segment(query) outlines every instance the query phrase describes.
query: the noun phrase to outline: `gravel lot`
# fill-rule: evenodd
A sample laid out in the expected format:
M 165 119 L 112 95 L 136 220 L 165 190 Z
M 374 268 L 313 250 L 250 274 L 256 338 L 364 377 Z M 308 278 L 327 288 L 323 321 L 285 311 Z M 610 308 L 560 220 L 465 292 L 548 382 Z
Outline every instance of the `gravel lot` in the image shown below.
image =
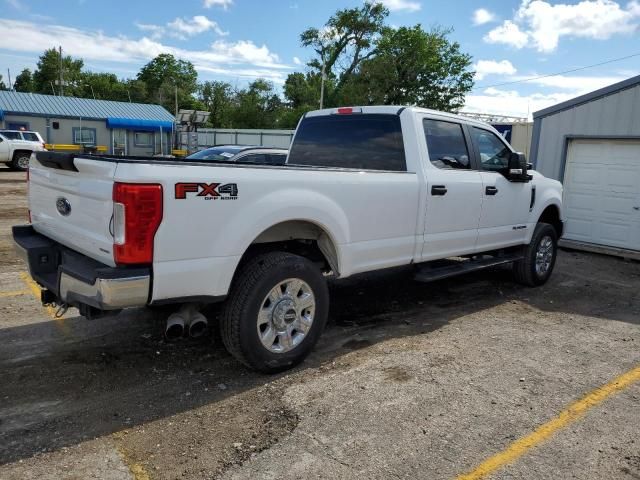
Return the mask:
M 320 478 L 456 478 L 555 417 L 573 402 L 640 364 L 640 263 L 591 254 L 562 251 L 552 280 L 543 288 L 529 289 L 513 284 L 508 270 L 498 269 L 430 284 L 414 283 L 410 268 L 395 269 L 333 283 L 330 325 L 312 356 L 301 366 L 283 375 L 265 376 L 247 371 L 224 352 L 220 342 L 212 338 L 168 344 L 160 337 L 166 310 L 135 310 L 107 319 L 86 321 L 71 310 L 61 319 L 55 319 L 37 301 L 20 264 L 13 254 L 9 227 L 26 220 L 25 175 L 0 169 L 0 388 L 0 479 L 81 479 Z M 640 383 L 635 382 L 587 411 L 585 415 L 492 474 L 495 479 L 527 478 L 640 479 Z M 207 315 L 215 319 L 215 307 Z

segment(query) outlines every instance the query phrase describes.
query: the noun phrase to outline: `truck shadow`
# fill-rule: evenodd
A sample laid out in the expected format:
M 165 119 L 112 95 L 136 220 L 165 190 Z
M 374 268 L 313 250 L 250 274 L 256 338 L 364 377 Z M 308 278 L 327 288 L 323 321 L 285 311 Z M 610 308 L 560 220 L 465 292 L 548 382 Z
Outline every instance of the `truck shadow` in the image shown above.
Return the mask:
M 303 364 L 292 371 L 274 376 L 265 376 L 248 371 L 227 354 L 219 342 L 212 346 L 211 338 L 167 344 L 160 335 L 166 312 L 141 310 L 91 322 L 79 317 L 0 329 L 0 465 L 138 426 L 205 406 L 218 406 L 253 389 L 269 387 L 285 376 L 301 379 L 309 369 L 317 369 L 338 360 L 354 350 L 368 347 L 386 339 L 428 334 L 463 316 L 511 301 L 520 301 L 539 309 L 595 316 L 639 324 L 638 314 L 632 315 L 639 307 L 640 264 L 628 264 L 614 259 L 564 253 L 561 257 L 558 272 L 547 286 L 532 290 L 514 284 L 509 271 L 502 268 L 428 284 L 414 283 L 412 268 L 394 269 L 332 282 L 330 322 L 316 350 Z M 613 277 L 630 285 L 628 289 L 592 278 L 592 273 L 606 266 L 619 270 Z M 217 315 L 214 307 L 208 312 L 211 317 Z

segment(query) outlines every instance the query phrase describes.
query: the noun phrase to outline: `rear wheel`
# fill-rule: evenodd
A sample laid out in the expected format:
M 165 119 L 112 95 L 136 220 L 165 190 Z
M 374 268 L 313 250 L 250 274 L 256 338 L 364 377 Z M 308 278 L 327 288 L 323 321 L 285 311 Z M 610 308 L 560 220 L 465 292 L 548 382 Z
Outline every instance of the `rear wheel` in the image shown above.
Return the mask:
M 530 244 L 526 246 L 523 259 L 513 264 L 514 274 L 518 282 L 530 286 L 538 286 L 542 285 L 548 281 L 554 268 L 557 254 L 557 235 L 555 230 L 551 225 L 544 223 L 538 223 L 534 231 Z
M 11 166 L 15 170 L 25 171 L 28 170 L 31 153 L 29 152 L 20 152 L 15 154 Z
M 245 265 L 238 274 L 224 308 L 220 325 L 223 342 L 228 351 L 241 362 L 253 369 L 267 373 L 273 373 L 288 369 L 301 362 L 311 351 L 323 331 L 328 315 L 329 296 L 326 281 L 318 267 L 306 258 L 283 252 L 272 252 L 254 258 Z

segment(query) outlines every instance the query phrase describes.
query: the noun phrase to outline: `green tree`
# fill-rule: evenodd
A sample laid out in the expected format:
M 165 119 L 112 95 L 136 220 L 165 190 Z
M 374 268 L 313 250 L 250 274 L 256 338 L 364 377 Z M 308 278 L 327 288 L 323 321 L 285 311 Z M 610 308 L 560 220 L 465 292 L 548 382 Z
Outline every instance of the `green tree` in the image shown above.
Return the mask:
M 39 58 L 36 69 L 33 75 L 34 92 L 39 93 L 52 94 L 54 90 L 58 95 L 60 91 L 59 81 L 61 64 L 59 51 L 54 48 L 45 51 Z M 81 85 L 82 69 L 85 63 L 80 59 L 74 59 L 69 56 L 63 56 L 62 61 L 62 71 L 65 84 L 63 86 L 64 95 L 69 96 L 77 96 L 82 89 Z
M 15 79 L 14 87 L 15 91 L 20 92 L 24 92 L 29 93 L 34 92 L 34 82 L 32 73 L 29 68 L 24 68 L 21 72 Z
M 209 124 L 215 128 L 228 128 L 232 126 L 232 111 L 234 107 L 235 98 L 232 86 L 228 83 L 220 81 L 206 81 L 200 87 L 200 100 L 204 105 L 206 110 L 210 112 Z
M 474 73 L 471 69 L 471 56 L 461 52 L 459 43 L 447 39 L 452 30 L 436 28 L 428 32 L 423 30 L 419 24 L 413 27 L 386 28 L 377 43 L 375 56 L 363 62 L 358 71 L 349 81 L 349 85 L 342 91 L 340 100 L 344 103 L 414 105 L 445 111 L 457 111 L 464 105 L 465 95 L 472 89 Z
M 4 91 L 9 89 L 7 87 L 2 79 L 2 75 L 0 73 L 0 91 Z
M 125 87 L 127 96 L 125 101 L 129 101 L 133 103 L 145 103 L 148 96 L 147 88 L 145 83 L 137 79 L 128 79 L 123 82 Z
M 194 95 L 198 91 L 197 78 L 197 73 L 193 64 L 187 61 L 176 59 L 172 54 L 161 54 L 141 68 L 137 76 L 138 80 L 146 83 L 147 101 L 161 104 L 171 112 L 175 111 L 175 95 L 177 87 L 178 108 L 192 108 L 198 104 Z
M 276 93 L 273 84 L 263 79 L 257 79 L 249 85 L 247 89 L 238 91 L 236 97 L 236 107 L 233 112 L 232 116 L 234 128 L 278 128 L 278 116 L 279 112 L 282 107 L 282 101 Z
M 82 76 L 78 91 L 79 96 L 86 98 L 91 98 L 107 100 L 124 101 L 128 101 L 128 96 L 126 84 L 119 79 L 115 74 L 107 73 L 84 72 Z
M 336 91 L 340 89 L 357 69 L 363 61 L 375 55 L 375 41 L 383 31 L 385 19 L 389 16 L 389 11 L 382 3 L 366 1 L 362 7 L 339 10 L 333 15 L 329 19 L 322 29 L 312 28 L 307 29 L 301 34 L 300 39 L 303 46 L 313 48 L 318 57 L 309 62 L 309 66 L 319 72 L 324 64 L 326 74 L 330 76 L 335 75 L 337 80 Z

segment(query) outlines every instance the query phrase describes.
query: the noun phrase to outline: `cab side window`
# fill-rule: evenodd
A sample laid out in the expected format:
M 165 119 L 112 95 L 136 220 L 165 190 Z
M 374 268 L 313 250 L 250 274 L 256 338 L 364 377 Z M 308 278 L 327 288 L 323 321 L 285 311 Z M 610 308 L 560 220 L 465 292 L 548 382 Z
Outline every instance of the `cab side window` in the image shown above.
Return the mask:
M 424 119 L 423 124 L 430 160 L 433 165 L 442 169 L 471 169 L 468 149 L 461 124 L 445 121 L 428 119 Z
M 507 168 L 511 151 L 501 139 L 492 132 L 473 126 L 471 130 L 474 141 L 478 147 L 480 155 L 480 162 L 482 170 L 493 171 L 501 171 Z

